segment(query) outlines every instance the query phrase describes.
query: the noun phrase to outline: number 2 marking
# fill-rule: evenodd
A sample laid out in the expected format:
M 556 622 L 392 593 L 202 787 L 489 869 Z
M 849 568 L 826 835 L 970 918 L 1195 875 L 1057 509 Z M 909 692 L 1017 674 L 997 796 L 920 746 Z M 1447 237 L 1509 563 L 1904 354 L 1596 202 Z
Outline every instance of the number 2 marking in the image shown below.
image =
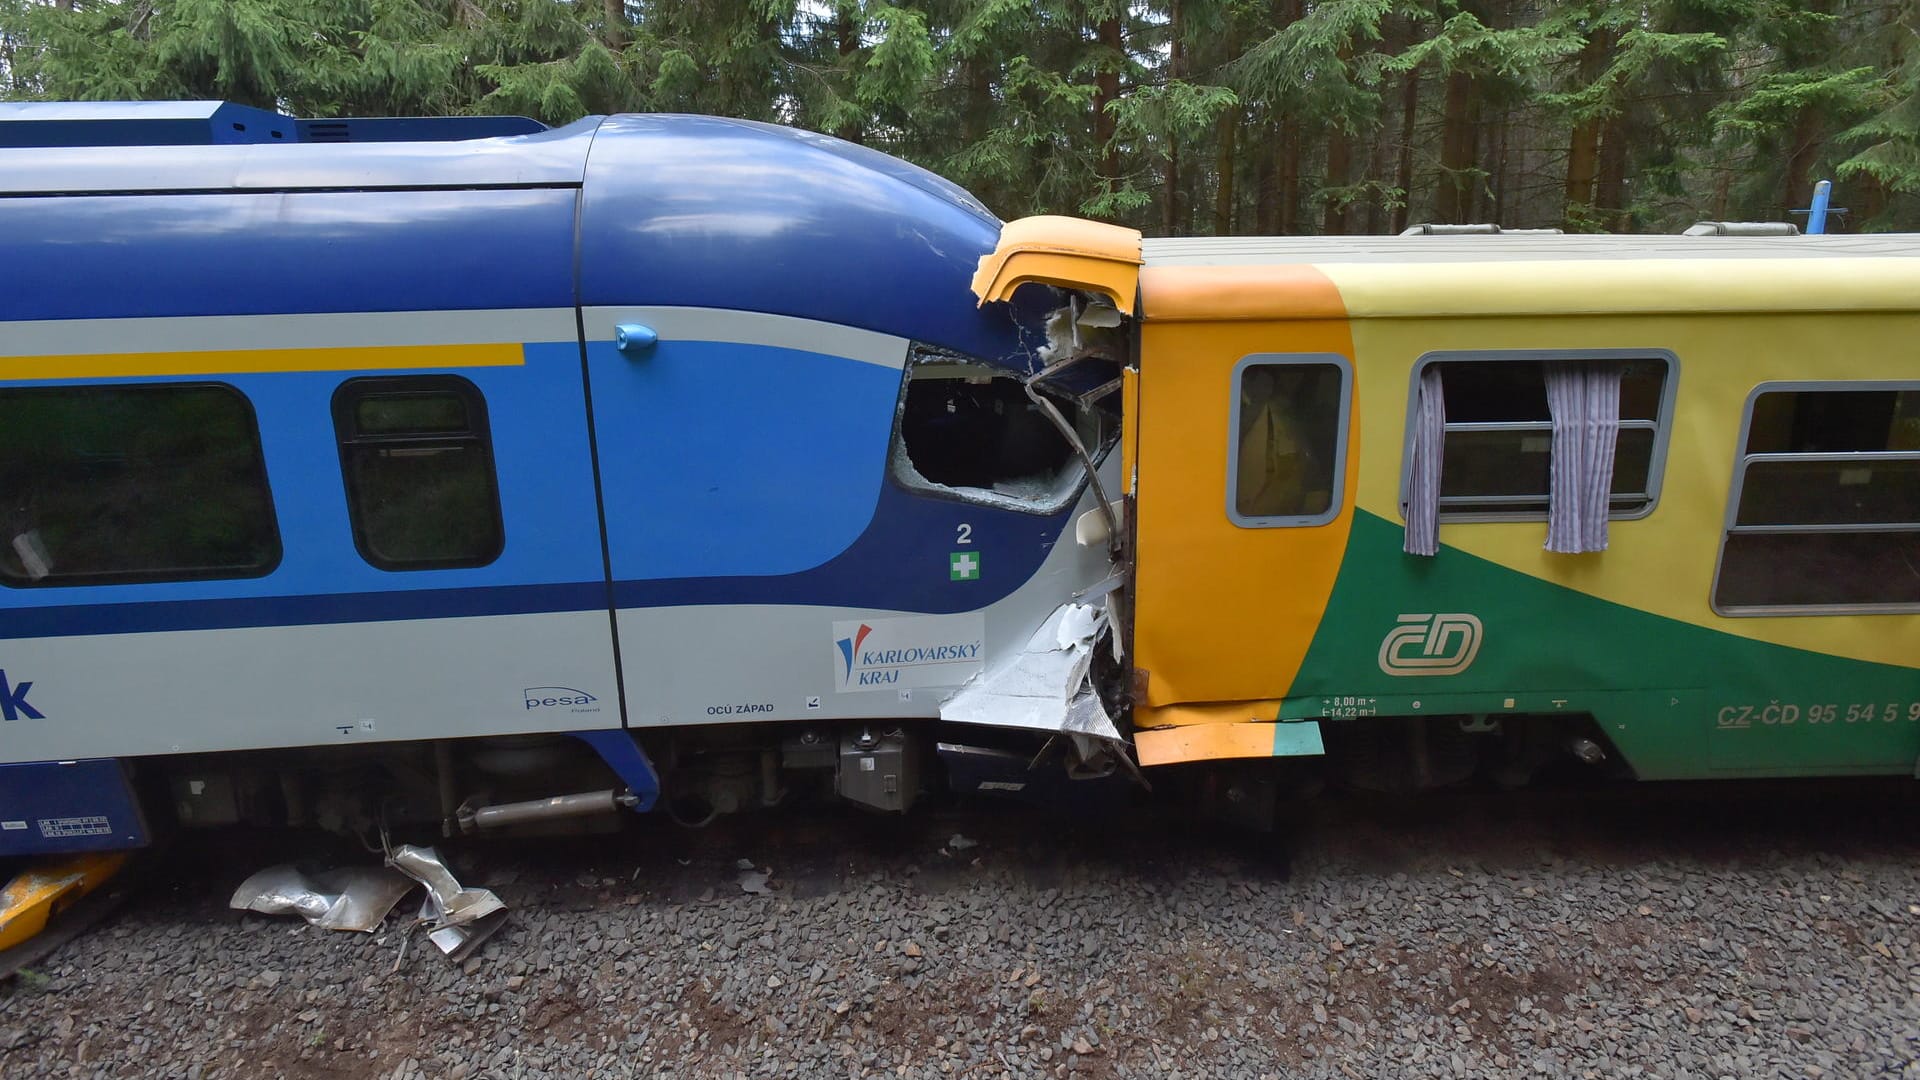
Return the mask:
M 966 545 L 972 543 L 971 539 L 972 527 L 969 523 L 960 523 L 957 527 L 957 535 L 955 543 L 958 545 Z

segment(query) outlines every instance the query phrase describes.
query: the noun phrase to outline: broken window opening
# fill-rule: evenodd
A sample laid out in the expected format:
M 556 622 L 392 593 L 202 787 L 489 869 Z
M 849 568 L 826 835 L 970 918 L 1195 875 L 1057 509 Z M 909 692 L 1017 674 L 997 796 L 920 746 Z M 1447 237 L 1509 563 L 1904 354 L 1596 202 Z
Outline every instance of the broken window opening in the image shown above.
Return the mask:
M 904 486 L 916 491 L 1032 513 L 1055 513 L 1076 498 L 1088 476 L 1076 449 L 1027 394 L 1027 378 L 941 350 L 917 345 L 911 355 L 897 420 L 893 459 L 893 474 Z M 1098 464 L 1119 437 L 1118 367 L 1105 361 L 1087 361 L 1088 373 L 1066 385 L 1044 385 L 1038 391 L 1062 411 Z

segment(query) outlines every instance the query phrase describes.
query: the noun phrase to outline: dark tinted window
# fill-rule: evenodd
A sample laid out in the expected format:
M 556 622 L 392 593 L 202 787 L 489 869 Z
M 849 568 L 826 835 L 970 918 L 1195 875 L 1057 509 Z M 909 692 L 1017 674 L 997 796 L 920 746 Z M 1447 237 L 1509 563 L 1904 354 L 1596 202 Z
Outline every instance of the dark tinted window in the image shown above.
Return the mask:
M 1715 606 L 1735 614 L 1801 614 L 1857 608 L 1909 608 L 1920 604 L 1920 389 L 1834 386 L 1764 391 L 1752 397 L 1743 454 L 1735 467 L 1734 500 L 1714 592 Z
M 263 575 L 279 563 L 281 548 L 255 420 L 247 400 L 230 386 L 213 383 L 0 389 L 0 581 L 12 586 L 97 584 Z
M 387 570 L 412 570 L 475 566 L 493 561 L 503 549 L 503 533 L 485 406 L 479 391 L 469 381 L 453 376 L 355 379 L 343 384 L 334 397 L 334 415 L 356 545 L 369 563 Z
M 1547 513 L 1552 444 L 1552 418 L 1546 396 L 1544 367 L 1559 360 L 1433 360 L 1441 372 L 1447 422 L 1440 489 L 1442 516 L 1541 518 Z M 1621 385 L 1620 420 L 1612 484 L 1614 516 L 1628 516 L 1649 508 L 1668 366 L 1664 359 L 1626 359 Z
M 1234 448 L 1234 509 L 1243 524 L 1306 524 L 1310 522 L 1262 519 L 1320 519 L 1334 509 L 1341 432 L 1346 419 L 1341 408 L 1344 368 L 1332 363 L 1297 362 L 1248 365 L 1243 369 L 1238 389 L 1236 442 Z
M 1756 395 L 1748 425 L 1747 454 L 1860 452 L 1920 450 L 1920 390 L 1867 390 L 1771 391 Z

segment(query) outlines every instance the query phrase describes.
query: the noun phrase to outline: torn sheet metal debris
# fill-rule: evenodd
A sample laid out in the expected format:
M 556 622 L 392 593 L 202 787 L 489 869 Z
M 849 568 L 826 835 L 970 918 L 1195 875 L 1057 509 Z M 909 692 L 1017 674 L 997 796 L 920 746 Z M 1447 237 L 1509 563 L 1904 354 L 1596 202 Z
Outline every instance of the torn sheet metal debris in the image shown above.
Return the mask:
M 973 677 L 941 705 L 940 716 L 944 721 L 1084 735 L 1119 743 L 1121 737 L 1090 678 L 1095 648 L 1110 626 L 1106 607 L 1069 603 L 1058 608 L 1036 632 L 1022 652 L 1005 663 Z
M 1124 321 L 1122 314 L 1110 303 L 1098 300 L 1084 303 L 1076 295 L 1068 304 L 1054 310 L 1049 315 L 1045 324 L 1047 343 L 1036 351 L 1041 362 L 1048 365 L 1086 353 L 1111 356 L 1124 355 L 1123 345 L 1124 337 L 1119 331 Z
M 461 962 L 499 929 L 507 917 L 505 906 L 493 892 L 483 888 L 464 888 L 433 848 L 402 844 L 387 857 L 390 866 L 426 887 L 428 894 L 421 907 L 419 919 L 432 926 L 427 938 L 454 962 Z
M 428 932 L 428 940 L 453 962 L 462 962 L 505 924 L 507 911 L 502 907 L 469 923 L 443 926 Z M 433 896 L 429 894 L 424 900 L 418 917 L 421 923 L 431 924 L 437 920 L 438 914 Z
M 297 914 L 317 928 L 372 933 L 413 886 L 414 881 L 388 867 L 350 867 L 321 872 L 310 877 L 289 865 L 276 865 L 252 875 L 238 887 L 230 901 L 230 908 L 272 915 Z
M 482 888 L 463 888 L 453 874 L 433 848 L 402 844 L 388 856 L 388 865 L 427 887 L 433 908 L 433 918 L 444 925 L 459 925 L 474 922 L 494 912 L 504 910 L 504 904 L 489 890 Z

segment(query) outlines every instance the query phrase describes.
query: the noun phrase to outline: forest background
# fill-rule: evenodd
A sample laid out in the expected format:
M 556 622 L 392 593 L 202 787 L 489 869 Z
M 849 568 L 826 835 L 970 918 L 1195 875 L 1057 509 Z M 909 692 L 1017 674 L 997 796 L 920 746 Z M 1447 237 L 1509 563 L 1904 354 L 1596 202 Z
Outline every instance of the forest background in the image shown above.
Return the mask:
M 1835 179 L 1836 230 L 1920 229 L 1920 0 L 944 0 L 906 5 L 867 0 L 0 0 L 0 99 L 226 99 L 307 117 L 515 113 L 559 125 L 589 113 L 681 110 L 780 122 L 834 134 L 920 163 L 970 188 L 1002 217 L 1061 212 L 1119 221 L 1158 235 L 1391 232 L 1417 222 L 1496 222 L 1504 226 L 1671 233 L 1697 220 L 1793 220 L 1819 178 Z

